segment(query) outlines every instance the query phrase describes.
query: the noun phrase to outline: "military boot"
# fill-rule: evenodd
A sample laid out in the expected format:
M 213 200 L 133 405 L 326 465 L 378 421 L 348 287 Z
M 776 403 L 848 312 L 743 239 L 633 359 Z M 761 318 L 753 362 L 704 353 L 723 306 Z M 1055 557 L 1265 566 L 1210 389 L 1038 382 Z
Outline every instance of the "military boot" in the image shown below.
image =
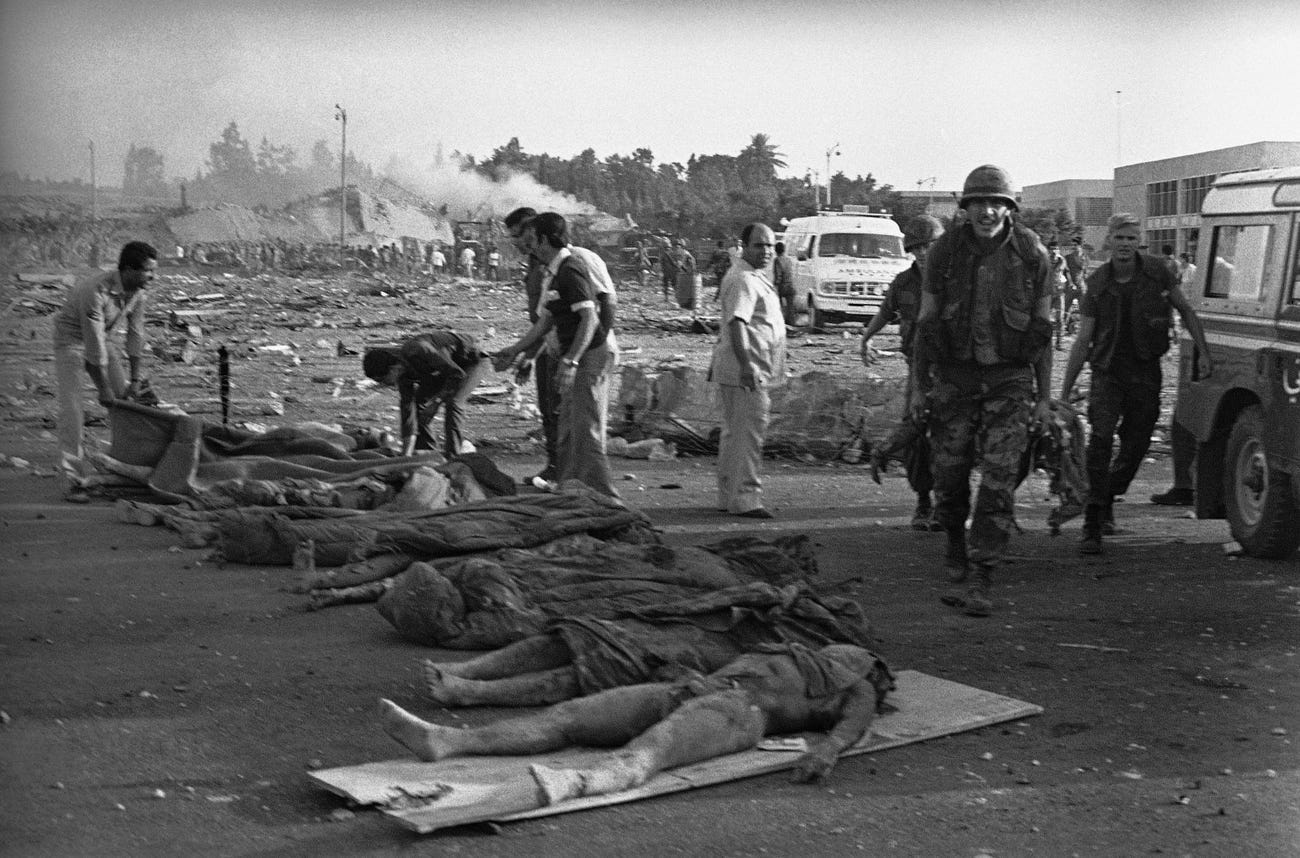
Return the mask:
M 966 615 L 974 617 L 985 617 L 991 613 L 992 605 L 989 592 L 992 563 L 977 562 L 973 564 L 974 578 L 963 591 L 959 588 L 954 588 L 939 598 L 943 604 L 963 610 Z
M 948 582 L 955 584 L 960 584 L 966 580 L 969 572 L 969 567 L 965 527 L 947 530 L 947 545 L 944 566 Z
M 968 588 L 964 598 L 963 610 L 966 615 L 974 617 L 985 617 L 990 615 L 992 610 L 992 604 L 989 590 L 991 581 L 991 567 L 984 563 L 976 563 L 974 571 L 974 580 Z
M 1085 509 L 1085 520 L 1083 526 L 1083 534 L 1079 547 L 1080 555 L 1096 555 L 1102 553 L 1102 507 L 1094 505 L 1088 505 Z

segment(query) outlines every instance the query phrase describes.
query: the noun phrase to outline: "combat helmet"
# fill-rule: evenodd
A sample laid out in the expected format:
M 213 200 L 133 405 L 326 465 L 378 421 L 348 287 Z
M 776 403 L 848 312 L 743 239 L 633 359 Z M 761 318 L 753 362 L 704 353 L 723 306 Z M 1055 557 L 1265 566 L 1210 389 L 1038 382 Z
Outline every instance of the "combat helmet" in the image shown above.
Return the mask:
M 903 237 L 904 249 L 909 250 L 914 246 L 930 243 L 938 239 L 945 231 L 939 219 L 927 214 L 923 214 L 912 218 L 907 224 L 903 231 Z
M 1018 206 L 1012 191 L 1010 179 L 1006 171 L 992 164 L 985 164 L 974 169 L 966 178 L 958 208 L 964 208 L 971 198 L 986 197 L 1003 199 L 1011 210 L 1018 210 Z

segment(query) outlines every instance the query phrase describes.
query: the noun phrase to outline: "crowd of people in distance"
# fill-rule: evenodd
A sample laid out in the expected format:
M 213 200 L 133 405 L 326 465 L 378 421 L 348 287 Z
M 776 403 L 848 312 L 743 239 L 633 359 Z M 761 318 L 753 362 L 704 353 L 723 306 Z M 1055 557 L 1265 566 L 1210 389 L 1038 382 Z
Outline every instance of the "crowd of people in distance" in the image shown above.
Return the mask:
M 1058 400 L 1069 402 L 1083 366 L 1089 365 L 1087 466 L 1089 485 L 1080 551 L 1096 555 L 1114 528 L 1114 499 L 1125 494 L 1147 451 L 1159 410 L 1160 360 L 1168 349 L 1175 312 L 1195 343 L 1202 378 L 1213 370 L 1200 322 L 1178 286 L 1191 263 L 1144 252 L 1138 219 L 1118 213 L 1108 223 L 1109 260 L 1089 272 L 1079 238 L 1066 253 L 1019 223 L 1011 181 L 1003 169 L 985 164 L 968 174 L 959 203 L 964 217 L 948 231 L 933 217 L 921 216 L 904 225 L 904 245 L 914 263 L 896 278 L 862 337 L 863 362 L 875 360 L 870 341 L 886 324 L 897 322 L 908 367 L 904 435 L 914 447 L 907 474 L 917 497 L 913 526 L 947 534 L 941 569 L 955 589 L 944 600 L 975 617 L 991 613 L 990 583 L 1015 528 L 1014 496 L 1032 428 L 1050 420 L 1052 355 L 1073 334 Z M 521 207 L 504 218 L 504 231 L 522 265 L 528 329 L 516 342 L 488 355 L 470 335 L 448 329 L 414 334 L 402 343 L 368 349 L 362 363 L 366 375 L 399 391 L 403 453 L 437 449 L 433 420 L 443 413 L 443 453 L 452 458 L 466 449 L 460 426 L 472 389 L 492 370 L 535 378 L 546 452 L 546 464 L 533 480 L 575 481 L 617 499 L 605 451 L 609 385 L 618 360 L 616 288 L 602 256 L 572 243 L 564 216 Z M 708 369 L 722 412 L 716 496 L 718 511 L 755 520 L 775 517 L 763 497 L 762 450 L 771 416 L 771 389 L 785 377 L 786 329 L 792 315 L 791 267 L 771 228 L 754 222 L 729 247 L 720 240 L 703 267 L 714 280 L 721 324 Z M 60 449 L 68 499 L 80 501 L 80 380 L 83 369 L 95 383 L 101 403 L 123 397 L 141 377 L 144 295 L 159 256 L 148 244 L 133 241 L 123 248 L 117 271 L 98 274 L 73 289 L 54 329 L 60 384 Z M 438 273 L 453 265 L 460 275 L 505 276 L 500 248 L 467 241 L 452 259 L 435 243 L 408 242 L 347 250 L 357 266 Z M 288 268 L 337 257 L 337 247 L 266 241 L 203 243 L 181 249 L 178 256 L 196 263 Z M 701 268 L 683 238 L 659 246 L 664 298 L 694 310 Z M 648 245 L 641 240 L 634 255 L 640 283 L 647 279 Z M 109 334 L 124 330 L 129 378 Z M 880 471 L 889 441 L 873 452 L 873 474 Z M 981 480 L 972 500 L 969 477 L 977 469 Z

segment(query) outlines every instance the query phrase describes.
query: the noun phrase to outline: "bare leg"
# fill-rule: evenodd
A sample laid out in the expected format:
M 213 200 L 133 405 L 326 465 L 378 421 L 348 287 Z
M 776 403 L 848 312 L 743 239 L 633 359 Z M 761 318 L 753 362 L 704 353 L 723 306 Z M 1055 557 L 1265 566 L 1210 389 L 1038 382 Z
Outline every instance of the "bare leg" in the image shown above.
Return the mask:
M 388 734 L 423 760 L 432 761 L 455 756 L 532 754 L 561 749 L 573 745 L 606 747 L 617 746 L 633 738 L 673 709 L 676 701 L 675 692 L 668 684 L 646 684 L 615 689 L 552 706 L 541 712 L 473 728 L 448 727 L 425 722 L 387 700 L 380 701 L 380 721 Z
M 530 769 L 548 805 L 584 795 L 607 794 L 637 787 L 660 771 L 752 748 L 765 734 L 767 719 L 746 691 L 731 690 L 712 694 L 689 701 L 665 719 L 651 727 L 623 748 L 610 754 L 598 765 L 585 769 L 556 769 L 535 764 Z
M 499 679 L 572 665 L 572 653 L 559 635 L 544 634 L 532 636 L 477 657 L 460 662 L 446 663 L 433 663 L 444 676 L 451 675 L 466 679 L 481 680 Z
M 453 707 L 486 705 L 507 706 L 531 706 L 551 704 L 571 699 L 581 694 L 576 672 L 572 666 L 563 667 L 499 679 L 487 680 L 467 679 L 444 671 L 441 666 L 427 660 L 424 664 L 427 689 L 433 700 L 444 706 Z

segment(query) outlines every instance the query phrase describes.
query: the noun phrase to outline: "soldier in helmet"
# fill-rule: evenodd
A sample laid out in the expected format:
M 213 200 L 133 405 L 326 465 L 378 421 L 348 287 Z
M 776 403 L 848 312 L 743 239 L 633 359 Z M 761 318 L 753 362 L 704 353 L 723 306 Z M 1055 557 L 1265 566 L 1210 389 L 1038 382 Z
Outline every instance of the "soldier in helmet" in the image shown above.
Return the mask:
M 914 358 L 916 384 L 910 409 L 919 418 L 929 404 L 936 518 L 948 535 L 944 566 L 950 583 L 959 586 L 942 599 L 972 616 L 987 616 L 992 610 L 989 591 L 991 574 L 1000 562 L 1014 527 L 1014 495 L 1020 463 L 1028 444 L 1030 419 L 1045 422 L 1050 418 L 1051 332 L 1051 269 L 1044 247 L 1032 231 L 1016 223 L 1012 215 L 1018 208 L 1007 173 L 992 164 L 973 169 L 965 182 L 960 203 L 967 222 L 940 237 L 928 252 Z M 972 516 L 969 476 L 978 464 L 981 480 Z M 968 539 L 965 526 L 968 515 L 972 519 Z
M 914 255 L 914 264 L 895 278 L 888 289 L 880 307 L 865 329 L 861 345 L 861 357 L 864 365 L 871 365 L 876 360 L 870 345 L 870 339 L 889 323 L 898 322 L 902 351 L 909 370 L 905 396 L 909 401 L 915 382 L 911 376 L 912 370 L 916 320 L 921 303 L 925 260 L 929 248 L 944 232 L 942 224 L 931 215 L 920 215 L 910 220 L 904 231 L 904 249 Z M 877 483 L 888 456 L 899 450 L 907 449 L 907 477 L 918 498 L 911 526 L 918 530 L 942 530 L 932 514 L 931 491 L 933 485 L 930 447 L 924 426 L 913 421 L 911 415 L 906 415 L 902 424 L 887 439 L 872 447 L 872 474 Z

